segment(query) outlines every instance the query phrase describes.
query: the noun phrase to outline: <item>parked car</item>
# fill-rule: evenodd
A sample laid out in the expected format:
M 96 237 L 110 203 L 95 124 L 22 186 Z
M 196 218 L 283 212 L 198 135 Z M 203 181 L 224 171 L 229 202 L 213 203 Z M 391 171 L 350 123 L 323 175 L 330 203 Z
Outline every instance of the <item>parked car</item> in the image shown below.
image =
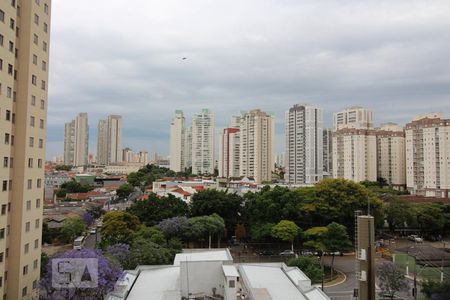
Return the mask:
M 423 239 L 417 235 L 410 235 L 409 237 L 408 235 L 408 240 L 418 243 L 422 243 L 423 241 Z
M 263 256 L 271 256 L 275 254 L 271 251 L 269 250 L 264 250 L 258 253 L 260 254 L 258 255 Z
M 324 252 L 324 256 L 343 256 L 343 253 L 340 251 L 336 251 L 332 252 Z
M 94 228 L 93 227 L 90 231 L 90 234 L 96 234 L 97 232 L 98 231 Z
M 285 250 L 279 253 L 281 254 L 278 255 L 283 256 L 293 256 L 296 254 L 291 250 Z
M 304 249 L 301 253 L 301 255 L 306 256 L 317 256 L 320 254 L 316 251 L 314 251 L 305 249 L 305 251 Z

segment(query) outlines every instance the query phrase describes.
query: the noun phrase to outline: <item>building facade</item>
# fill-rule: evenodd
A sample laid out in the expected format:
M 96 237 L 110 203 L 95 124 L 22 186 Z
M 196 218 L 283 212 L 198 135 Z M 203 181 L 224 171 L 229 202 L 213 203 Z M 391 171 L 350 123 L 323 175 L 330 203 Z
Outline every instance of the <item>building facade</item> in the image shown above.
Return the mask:
M 98 128 L 97 143 L 97 164 L 103 165 L 107 165 L 108 163 L 107 152 L 108 154 L 107 145 L 107 130 L 108 124 L 107 120 L 99 120 L 97 130 Z
M 438 113 L 432 113 L 415 118 L 406 125 L 406 162 L 407 188 L 409 192 L 413 194 L 434 197 L 449 197 L 450 183 L 450 119 L 444 119 L 442 114 Z
M 287 111 L 285 117 L 285 149 L 286 153 L 285 160 L 285 179 L 288 184 L 315 184 L 323 178 L 323 119 L 322 110 L 311 105 L 295 105 Z
M 247 112 L 242 116 L 240 126 L 240 163 L 240 176 L 254 178 L 256 183 L 260 183 L 272 180 L 272 172 L 274 169 L 274 123 L 275 125 L 274 117 L 258 109 Z
M 324 178 L 327 178 L 332 177 L 333 171 L 332 173 L 333 159 L 333 145 L 332 130 L 330 129 L 325 128 L 323 131 L 323 174 Z
M 37 290 L 40 272 L 42 224 L 44 184 L 44 170 L 48 89 L 48 80 L 51 0 L 40 1 L 20 1 L 20 13 L 17 1 L 1 1 L 0 6 L 0 72 L 0 126 L 3 142 L 0 151 L 4 161 L 4 167 L 0 172 L 3 191 L 0 195 L 0 258 L 0 295 L 8 299 L 25 299 L 37 298 Z
M 185 156 L 184 158 L 185 144 L 185 139 L 184 135 L 185 127 L 185 118 L 181 110 L 177 110 L 175 116 L 171 122 L 170 131 L 170 169 L 176 172 L 184 171 L 184 164 Z
M 98 127 L 97 154 L 97 163 L 103 165 L 113 165 L 122 162 L 123 153 L 122 150 L 122 117 L 119 115 L 109 115 L 106 120 L 99 120 Z
M 219 177 L 228 178 L 234 178 L 239 177 L 239 159 L 240 143 L 240 139 L 239 128 L 225 128 L 221 134 L 220 138 L 219 153 Z
M 215 162 L 214 157 L 214 134 L 215 124 L 214 115 L 209 109 L 204 109 L 199 113 L 194 116 L 192 122 L 192 174 L 214 174 L 214 166 Z
M 406 190 L 406 163 L 405 140 L 405 133 L 403 128 L 393 123 L 382 124 L 377 131 L 377 177 L 385 180 L 387 184 L 398 190 Z
M 373 115 L 372 111 L 358 106 L 353 107 L 349 107 L 342 111 L 333 114 L 333 130 L 335 131 L 346 128 L 362 129 L 366 129 L 373 128 Z
M 64 164 L 74 166 L 85 166 L 88 164 L 89 146 L 89 136 L 88 113 L 79 113 L 74 120 L 65 124 L 64 151 Z

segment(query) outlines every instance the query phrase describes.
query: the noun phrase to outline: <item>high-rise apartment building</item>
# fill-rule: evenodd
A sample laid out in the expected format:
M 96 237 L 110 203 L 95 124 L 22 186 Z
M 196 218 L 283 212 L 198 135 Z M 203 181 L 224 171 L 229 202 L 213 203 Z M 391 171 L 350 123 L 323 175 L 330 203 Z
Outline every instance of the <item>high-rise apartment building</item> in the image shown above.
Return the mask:
M 148 152 L 146 151 L 133 152 L 132 149 L 128 148 L 123 149 L 122 152 L 123 153 L 122 162 L 125 164 L 136 164 L 147 165 L 148 161 Z
M 399 190 L 404 190 L 406 187 L 406 172 L 405 133 L 403 128 L 393 123 L 382 124 L 377 131 L 377 177 L 382 178 L 392 187 Z
M 218 171 L 219 169 L 219 177 L 230 178 L 235 177 L 239 177 L 239 165 L 240 139 L 239 128 L 224 128 L 222 133 L 220 137 Z
M 65 124 L 64 151 L 64 164 L 74 166 L 84 166 L 88 164 L 88 154 L 89 138 L 88 113 L 79 113 L 74 120 Z
M 286 153 L 285 158 L 285 179 L 288 184 L 315 184 L 323 178 L 323 119 L 322 110 L 312 105 L 295 105 L 286 112 L 285 119 L 285 149 Z
M 108 129 L 108 124 L 107 120 L 99 120 L 97 130 L 98 128 L 97 141 L 97 163 L 101 165 L 107 165 L 108 163 L 108 159 L 107 155 L 108 151 L 107 149 L 108 133 L 107 135 Z
M 104 165 L 113 165 L 121 162 L 123 157 L 122 148 L 122 117 L 119 115 L 109 115 L 106 120 L 99 120 L 98 127 L 97 154 L 97 163 Z
M 185 156 L 184 158 L 185 142 L 185 136 L 184 138 L 185 130 L 185 118 L 182 110 L 177 110 L 175 116 L 171 122 L 170 131 L 170 169 L 176 172 L 184 171 L 184 164 Z
M 333 133 L 331 129 L 327 128 L 323 130 L 323 174 L 324 178 L 327 178 L 332 177 L 333 155 L 333 138 L 332 140 Z
M 358 182 L 367 180 L 372 181 L 377 181 L 377 147 L 376 132 L 373 128 L 373 115 L 371 111 L 361 107 L 350 107 L 341 112 L 334 113 L 334 127 L 332 151 L 333 151 L 333 164 L 332 168 L 334 178 L 343 178 Z
M 215 124 L 214 115 L 209 109 L 204 109 L 199 113 L 194 116 L 192 122 L 192 174 L 213 174 L 214 172 L 214 132 Z
M 272 172 L 274 169 L 274 126 L 275 122 L 273 116 L 258 109 L 247 112 L 242 116 L 240 126 L 240 163 L 240 176 L 255 178 L 254 179 L 256 183 L 261 183 L 264 181 L 272 181 Z
M 373 115 L 372 111 L 365 109 L 366 108 L 355 106 L 357 107 L 349 107 L 342 111 L 333 114 L 333 130 L 336 131 L 340 129 L 346 128 L 363 129 L 373 128 Z
M 449 197 L 450 185 L 450 119 L 444 119 L 442 114 L 438 113 L 432 113 L 414 118 L 411 122 L 406 125 L 406 159 L 407 181 L 407 189 L 413 194 L 435 197 Z
M 184 129 L 184 133 L 183 140 L 184 140 L 183 151 L 182 156 L 183 154 L 183 170 L 187 169 L 192 167 L 192 127 L 187 127 Z
M 0 172 L 0 180 L 2 184 L 2 191 L 0 195 L 0 294 L 5 299 L 38 299 L 37 290 L 40 271 L 43 201 L 45 148 L 48 89 L 49 48 L 50 38 L 50 14 L 51 0 L 31 1 L 0 1 L 0 126 L 3 143 L 0 152 L 4 165 Z

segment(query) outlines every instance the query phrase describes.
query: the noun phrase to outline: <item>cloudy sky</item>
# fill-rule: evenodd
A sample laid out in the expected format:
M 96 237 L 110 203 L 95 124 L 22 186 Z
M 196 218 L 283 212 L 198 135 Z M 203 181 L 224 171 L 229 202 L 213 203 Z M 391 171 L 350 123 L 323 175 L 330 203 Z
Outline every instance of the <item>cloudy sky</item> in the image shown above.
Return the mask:
M 48 157 L 63 153 L 63 125 L 79 112 L 88 112 L 90 127 L 90 152 L 95 153 L 97 120 L 109 114 L 122 114 L 124 119 L 123 146 L 168 154 L 169 124 L 175 109 L 182 109 L 190 122 L 191 115 L 203 108 L 210 108 L 216 113 L 216 128 L 225 127 L 232 115 L 244 110 L 258 108 L 275 114 L 277 122 L 277 151 L 282 151 L 284 111 L 296 103 L 311 103 L 323 108 L 326 125 L 330 126 L 332 113 L 352 105 L 361 105 L 373 109 L 376 124 L 389 121 L 404 124 L 417 114 L 432 111 L 440 111 L 450 118 L 450 1 L 335 0 L 133 0 L 53 0 L 48 133 Z

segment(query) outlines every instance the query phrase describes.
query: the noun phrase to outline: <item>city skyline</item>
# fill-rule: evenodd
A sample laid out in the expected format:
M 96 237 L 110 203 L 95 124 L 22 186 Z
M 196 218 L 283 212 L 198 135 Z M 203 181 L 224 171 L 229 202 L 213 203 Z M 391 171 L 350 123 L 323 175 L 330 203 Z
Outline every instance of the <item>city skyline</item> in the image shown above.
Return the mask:
M 89 114 L 91 122 L 90 149 L 96 149 L 96 123 L 104 114 L 121 114 L 124 119 L 123 146 L 168 154 L 169 123 L 176 108 L 191 116 L 205 106 L 216 113 L 216 129 L 226 127 L 229 117 L 242 110 L 247 111 L 257 108 L 274 113 L 276 121 L 276 145 L 284 144 L 284 111 L 296 103 L 308 103 L 322 108 L 324 112 L 324 127 L 330 127 L 332 113 L 353 105 L 360 105 L 373 111 L 377 116 L 376 125 L 387 122 L 395 122 L 403 126 L 417 115 L 435 110 L 450 116 L 449 91 L 449 70 L 447 29 L 450 23 L 445 13 L 450 5 L 447 1 L 434 1 L 432 5 L 421 1 L 412 1 L 360 3 L 354 0 L 339 4 L 328 1 L 310 4 L 305 1 L 267 1 L 264 5 L 251 1 L 237 5 L 232 1 L 213 5 L 202 1 L 195 1 L 189 4 L 178 1 L 159 3 L 151 1 L 138 1 L 132 6 L 141 8 L 127 13 L 126 22 L 117 22 L 130 7 L 127 3 L 61 1 L 54 4 L 55 18 L 53 25 L 51 60 L 59 62 L 51 66 L 47 158 L 63 152 L 63 124 L 74 115 L 73 102 Z M 108 6 L 99 22 L 97 9 Z M 250 13 L 258 5 L 258 15 Z M 91 26 L 92 22 L 97 25 L 94 31 Z M 135 28 L 148 28 L 144 32 Z M 428 109 L 422 108 L 426 101 Z

